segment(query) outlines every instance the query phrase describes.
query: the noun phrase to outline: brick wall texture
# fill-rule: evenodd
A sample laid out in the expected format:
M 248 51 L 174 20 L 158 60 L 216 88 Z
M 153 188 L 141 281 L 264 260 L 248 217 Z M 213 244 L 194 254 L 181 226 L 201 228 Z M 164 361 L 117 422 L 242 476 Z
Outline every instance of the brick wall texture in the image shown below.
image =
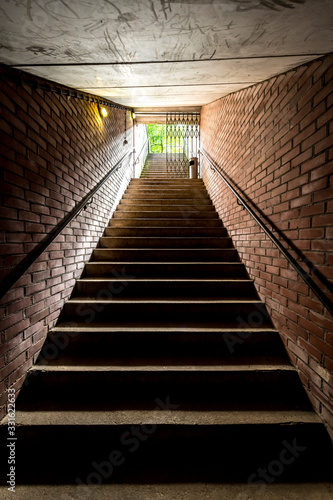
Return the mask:
M 99 113 L 98 104 L 0 80 L 0 177 L 0 229 L 0 279 L 2 279 L 53 230 L 83 197 L 88 194 L 125 153 L 132 150 L 133 138 L 133 125 L 130 111 L 127 111 L 127 145 L 123 146 L 125 127 L 125 110 L 108 107 L 108 117 L 102 119 Z M 7 389 L 14 386 L 18 393 L 26 373 L 37 357 L 48 331 L 56 322 L 65 300 L 71 294 L 75 281 L 80 275 L 132 175 L 133 165 L 128 158 L 122 166 L 104 185 L 94 198 L 94 202 L 77 216 L 18 281 L 0 302 L 1 337 L 0 352 L 0 419 L 6 412 Z M 135 144 L 138 150 L 145 135 L 141 129 Z M 41 83 L 49 83 L 28 74 L 28 79 Z M 1 73 L 8 73 L 8 69 L 1 67 Z M 18 72 L 10 71 L 17 77 Z
M 230 95 L 203 107 L 201 118 L 201 145 L 219 165 L 232 183 L 256 211 L 264 216 L 268 227 L 273 227 L 280 232 L 279 239 L 329 297 L 333 298 L 333 114 L 333 56 L 329 55 L 264 82 Z M 216 173 L 211 170 L 204 161 L 204 181 L 215 205 L 261 297 L 265 301 L 275 326 L 279 330 L 292 362 L 297 369 L 314 408 L 327 424 L 329 431 L 333 430 L 333 318 L 247 212 L 238 205 L 235 197 Z

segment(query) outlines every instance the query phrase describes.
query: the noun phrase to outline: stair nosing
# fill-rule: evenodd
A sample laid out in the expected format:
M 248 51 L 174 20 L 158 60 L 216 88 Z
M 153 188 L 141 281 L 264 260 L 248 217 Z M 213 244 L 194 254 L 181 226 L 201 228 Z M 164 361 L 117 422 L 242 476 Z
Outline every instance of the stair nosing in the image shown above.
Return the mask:
M 217 247 L 209 248 L 205 248 L 200 247 L 196 248 L 169 248 L 167 247 L 163 248 L 150 247 L 152 248 L 146 247 L 138 247 L 140 248 L 132 247 L 118 247 L 114 248 L 110 247 L 97 247 L 92 251 L 108 251 L 112 252 L 117 251 L 136 251 L 140 252 L 153 251 L 165 251 L 169 252 L 174 251 L 180 251 L 181 253 L 188 252 L 198 252 L 196 251 L 205 252 L 222 252 L 226 253 L 231 251 L 238 252 L 234 247 L 226 248 L 215 248 Z
M 126 283 L 131 282 L 135 283 L 138 282 L 142 283 L 144 282 L 155 283 L 160 282 L 167 283 L 171 283 L 175 282 L 180 283 L 191 283 L 195 282 L 202 283 L 214 283 L 218 282 L 225 283 L 253 283 L 253 279 L 246 279 L 242 278 L 236 279 L 223 279 L 215 278 L 209 279 L 205 278 L 199 279 L 201 278 L 177 278 L 173 279 L 161 278 L 126 278 Z M 91 278 L 85 277 L 77 279 L 77 282 L 107 282 L 111 281 L 124 282 L 124 278 L 109 278 L 105 277 Z
M 157 240 L 155 239 L 162 240 L 175 240 L 186 239 L 182 236 L 142 236 L 144 237 L 138 236 L 101 236 L 101 238 L 108 239 L 120 239 L 135 240 L 139 239 L 150 240 L 152 239 Z M 189 236 L 185 238 L 187 239 L 202 240 L 213 240 L 217 239 L 220 240 L 231 239 L 230 236 Z
M 164 229 L 164 228 L 160 226 L 116 226 L 118 227 L 110 226 L 106 226 L 106 228 L 117 229 L 124 229 L 128 230 L 132 229 L 136 230 L 147 229 L 151 230 L 152 229 L 159 229 L 157 230 Z M 178 230 L 184 230 L 188 229 L 195 230 L 210 229 L 218 230 L 222 229 L 226 229 L 225 227 L 221 225 L 220 227 L 216 228 L 211 228 L 203 226 L 197 227 L 196 225 L 195 227 L 173 226 L 169 228 L 165 228 L 167 229 Z
M 255 372 L 265 373 L 280 372 L 286 372 L 297 373 L 296 368 L 287 363 L 282 363 L 278 365 L 260 365 L 256 364 L 250 365 L 217 365 L 212 366 L 208 365 L 197 365 L 189 366 L 167 365 L 159 366 L 153 365 L 135 366 L 137 365 L 129 366 L 125 365 L 121 366 L 115 365 L 111 366 L 91 365 L 65 365 L 37 364 L 30 368 L 29 372 L 40 372 L 44 373 L 55 372 L 83 372 L 81 373 L 98 372 L 122 373 L 129 372 L 156 373 L 171 372 L 186 372 L 190 373 L 201 372 L 212 373 L 210 372 L 229 373 L 235 373 L 240 372 L 244 373 Z
M 244 266 L 243 262 L 237 261 L 212 261 L 208 262 L 202 261 L 190 261 L 192 262 L 186 261 L 160 261 L 156 262 L 138 261 L 132 262 L 134 261 L 116 260 L 111 261 L 105 260 L 97 260 L 93 261 L 89 261 L 86 265 L 91 264 L 101 265 L 102 264 L 108 264 L 113 265 L 118 264 L 125 265 L 123 264 L 144 265 L 142 264 L 153 266 L 176 264 L 179 265 L 196 265 L 200 264 L 200 265 L 204 264 L 205 266 L 216 265 L 233 265 L 237 264 L 239 266 Z M 105 250 L 103 247 L 99 250 Z M 151 250 L 156 250 L 156 248 L 152 248 Z
M 207 327 L 162 326 L 115 326 L 93 326 L 89 325 L 81 326 L 70 326 L 65 321 L 63 327 L 61 323 L 51 329 L 50 328 L 50 333 L 54 333 L 66 331 L 68 332 L 89 333 L 103 333 L 101 332 L 118 333 L 126 332 L 135 334 L 156 332 L 163 333 L 179 333 L 177 332 L 186 333 L 203 333 L 203 332 L 216 334 L 216 335 L 228 333 L 234 334 L 247 333 L 255 334 L 256 333 L 265 333 L 279 335 L 279 332 L 276 328 L 268 326 L 264 328 L 252 327 L 241 327 L 236 328 L 232 327 L 224 328 L 222 327 L 214 328 L 206 326 Z
M 190 412 L 179 409 L 175 410 L 156 410 L 110 410 L 106 411 L 96 410 L 83 412 L 74 410 L 58 411 L 28 411 L 20 410 L 16 412 L 17 425 L 31 428 L 50 425 L 71 425 L 83 427 L 88 426 L 123 426 L 151 424 L 176 426 L 205 425 L 253 425 L 264 424 L 268 425 L 281 424 L 286 425 L 309 424 L 322 424 L 321 420 L 313 410 L 288 410 L 278 411 L 262 410 L 258 411 L 248 410 L 236 411 L 212 410 L 194 410 Z M 7 415 L 0 425 L 7 426 L 9 417 Z
M 132 298 L 116 299 L 112 298 L 108 299 L 96 299 L 88 297 L 84 297 L 80 298 L 76 297 L 68 300 L 65 304 L 83 304 L 87 303 L 100 304 L 121 304 L 125 303 L 136 304 L 191 304 L 191 305 L 196 304 L 243 304 L 263 304 L 262 300 L 254 299 L 243 299 L 233 300 L 223 299 L 213 300 L 209 299 L 205 300 L 200 300 L 194 299 L 189 301 L 188 299 L 184 300 L 180 300 L 172 299 L 168 300 L 162 299 L 130 299 Z

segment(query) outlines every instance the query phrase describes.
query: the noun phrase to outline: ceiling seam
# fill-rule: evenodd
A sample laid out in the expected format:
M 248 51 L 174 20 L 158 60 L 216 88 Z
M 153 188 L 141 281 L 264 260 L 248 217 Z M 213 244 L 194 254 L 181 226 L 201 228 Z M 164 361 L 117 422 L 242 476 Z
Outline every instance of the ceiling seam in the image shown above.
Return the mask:
M 99 62 L 62 63 L 56 63 L 14 64 L 9 64 L 10 67 L 19 68 L 23 67 L 27 68 L 38 67 L 64 67 L 87 66 L 122 66 L 141 65 L 172 64 L 178 64 L 191 63 L 208 62 L 231 61 L 260 59 L 277 59 L 301 57 L 323 57 L 326 53 L 311 53 L 307 54 L 294 54 L 278 55 L 256 56 L 250 56 L 226 58 L 191 59 L 177 60 L 147 61 L 133 61 Z

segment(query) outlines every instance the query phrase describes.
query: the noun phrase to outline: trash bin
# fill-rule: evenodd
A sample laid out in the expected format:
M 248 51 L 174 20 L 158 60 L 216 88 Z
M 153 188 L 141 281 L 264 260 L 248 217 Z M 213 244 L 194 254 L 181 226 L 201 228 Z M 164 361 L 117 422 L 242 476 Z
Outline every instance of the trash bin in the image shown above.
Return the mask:
M 190 179 L 192 179 L 197 178 L 198 174 L 198 158 L 196 157 L 194 157 L 190 159 Z

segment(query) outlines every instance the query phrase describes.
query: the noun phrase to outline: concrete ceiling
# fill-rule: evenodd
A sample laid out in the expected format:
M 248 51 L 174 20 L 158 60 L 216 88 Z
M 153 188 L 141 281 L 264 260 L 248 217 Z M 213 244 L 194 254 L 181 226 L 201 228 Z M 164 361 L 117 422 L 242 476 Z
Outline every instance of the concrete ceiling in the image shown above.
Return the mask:
M 148 110 L 164 108 L 174 109 L 185 108 L 194 110 L 225 95 L 266 79 L 333 51 L 333 0 L 124 0 L 120 1 L 102 0 L 7 0 L 0 3 L 0 62 L 75 88 L 105 97 L 138 110 Z

